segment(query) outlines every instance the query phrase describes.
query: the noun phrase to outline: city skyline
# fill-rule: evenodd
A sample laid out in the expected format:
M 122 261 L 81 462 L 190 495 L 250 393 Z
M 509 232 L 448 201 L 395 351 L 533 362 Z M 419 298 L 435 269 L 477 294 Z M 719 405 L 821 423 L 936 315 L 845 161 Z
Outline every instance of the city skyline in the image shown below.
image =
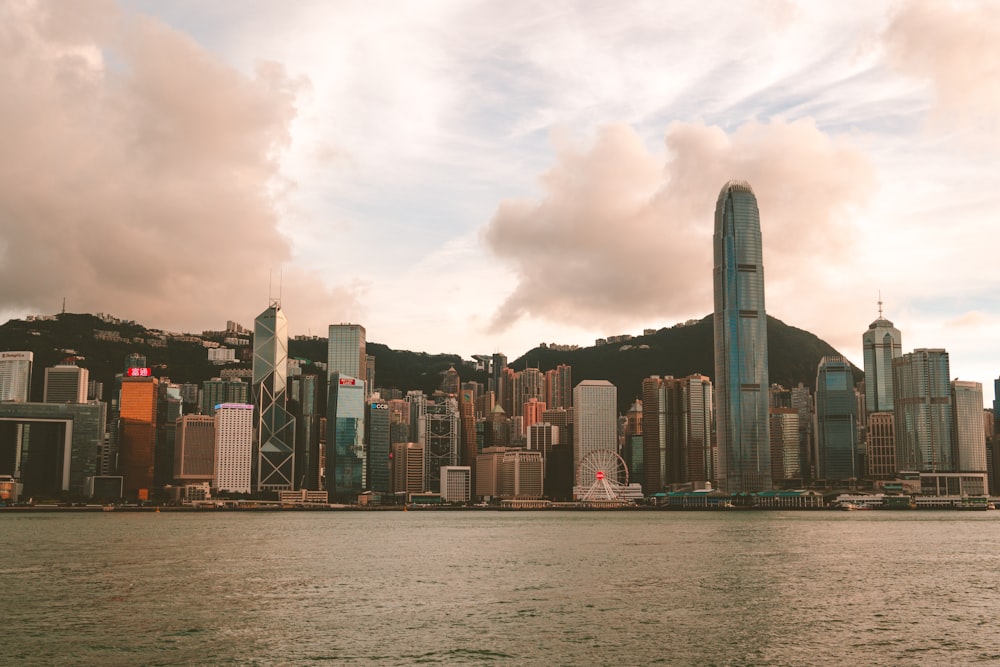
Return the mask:
M 665 326 L 711 313 L 709 241 L 712 198 L 720 183 L 734 177 L 752 182 L 760 200 L 768 274 L 768 312 L 829 342 L 859 368 L 863 361 L 858 331 L 875 316 L 879 289 L 908 350 L 947 348 L 954 376 L 990 387 L 1000 371 L 998 286 L 988 241 L 997 204 L 1000 85 L 989 69 L 1000 57 L 999 30 L 988 3 L 874 2 L 828 6 L 790 2 L 586 6 L 425 3 L 418 9 L 343 3 L 289 8 L 270 1 L 217 6 L 137 0 L 113 4 L 13 3 L 0 10 L 6 28 L 19 38 L 0 45 L 0 87 L 9 103 L 1 127 L 10 150 L 0 160 L 0 237 L 4 250 L 0 318 L 58 311 L 64 297 L 73 312 L 109 312 L 168 329 L 203 330 L 227 318 L 248 322 L 279 292 L 294 334 L 319 333 L 332 322 L 364 322 L 370 338 L 398 349 L 470 355 L 500 349 L 515 356 L 542 341 L 588 345 L 595 338 Z

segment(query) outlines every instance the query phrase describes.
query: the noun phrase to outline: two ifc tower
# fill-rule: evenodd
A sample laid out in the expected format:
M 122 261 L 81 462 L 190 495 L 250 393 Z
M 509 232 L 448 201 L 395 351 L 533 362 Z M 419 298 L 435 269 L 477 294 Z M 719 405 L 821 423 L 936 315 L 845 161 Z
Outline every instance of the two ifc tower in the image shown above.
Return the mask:
M 719 487 L 729 493 L 752 493 L 772 489 L 770 458 L 767 327 L 764 297 L 764 280 L 759 212 L 755 195 L 748 182 L 732 180 L 723 187 L 718 197 L 715 214 L 714 247 L 714 343 L 717 439 L 719 456 Z

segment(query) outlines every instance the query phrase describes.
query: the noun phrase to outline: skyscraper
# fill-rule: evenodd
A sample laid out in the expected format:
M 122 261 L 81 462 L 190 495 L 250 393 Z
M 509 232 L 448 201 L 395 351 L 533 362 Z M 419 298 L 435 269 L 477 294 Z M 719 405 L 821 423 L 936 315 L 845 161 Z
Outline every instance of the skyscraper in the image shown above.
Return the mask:
M 288 490 L 294 488 L 295 470 L 294 452 L 295 438 L 295 419 L 286 409 L 287 360 L 287 321 L 278 302 L 274 302 L 254 320 L 254 352 L 252 374 L 252 388 L 257 417 L 256 463 L 257 467 L 256 487 L 257 491 Z
M 365 384 L 363 380 L 338 373 L 331 375 L 328 396 L 328 404 L 326 474 L 327 488 L 331 496 L 336 495 L 341 497 L 355 495 L 367 487 L 367 451 L 365 445 Z
M 27 351 L 5 351 L 0 353 L 0 401 L 11 401 L 26 402 L 30 400 L 30 384 L 33 359 L 33 352 Z
M 179 484 L 202 482 L 211 482 L 214 476 L 215 442 L 215 418 L 204 415 L 184 415 L 176 419 L 176 442 L 174 453 L 173 479 Z
M 977 382 L 956 380 L 951 382 L 954 420 L 954 440 L 956 459 L 956 470 L 960 472 L 987 472 L 987 460 L 986 441 L 984 430 L 982 384 Z
M 123 377 L 122 382 L 119 407 L 119 466 L 123 479 L 123 487 L 125 495 L 134 498 L 153 487 L 154 479 L 158 386 L 157 377 Z
M 879 300 L 879 316 L 862 336 L 863 340 L 866 403 L 867 413 L 894 411 L 893 373 L 892 368 L 893 360 L 901 356 L 901 333 L 891 322 L 882 316 L 882 302 Z
M 719 459 L 719 487 L 728 492 L 755 492 L 771 488 L 767 343 L 767 325 L 764 298 L 764 278 L 759 213 L 756 198 L 749 184 L 742 181 L 730 181 L 720 190 L 715 213 L 714 250 L 714 338 L 717 432 Z
M 427 403 L 418 420 L 421 432 L 419 442 L 424 445 L 426 463 L 425 472 L 425 489 L 437 493 L 440 489 L 440 467 L 458 465 L 460 453 L 460 432 L 458 403 L 454 397 L 448 397 L 434 403 Z
M 617 453 L 617 387 L 606 380 L 583 380 L 573 390 L 573 436 L 574 440 L 573 455 L 573 472 L 576 485 L 583 487 L 593 480 L 580 481 L 577 477 L 581 461 L 591 452 L 602 449 Z
M 857 406 L 855 398 L 851 365 L 842 356 L 826 356 L 821 359 L 817 370 L 816 389 L 816 433 L 818 474 L 820 478 L 842 481 L 859 477 L 857 450 Z
M 366 429 L 368 476 L 368 487 L 375 492 L 389 493 L 391 487 L 390 472 L 390 454 L 391 450 L 390 433 L 390 418 L 389 405 L 383 400 L 377 399 L 369 402 L 365 425 Z
M 895 428 L 897 451 L 897 466 L 899 471 L 937 472 L 954 472 L 955 466 L 952 433 L 953 410 L 950 381 L 950 366 L 948 353 L 942 349 L 917 349 L 894 360 L 893 367 L 895 394 Z
M 214 476 L 213 486 L 220 490 L 241 493 L 250 493 L 252 489 L 252 477 L 254 406 L 249 404 L 234 404 L 226 403 L 218 406 L 214 416 L 215 426 Z
M 61 364 L 45 369 L 44 390 L 43 402 L 50 403 L 85 403 L 87 399 L 87 393 L 89 378 L 89 371 L 74 364 Z
M 367 378 L 366 332 L 364 327 L 358 324 L 339 324 L 328 326 L 328 348 L 327 369 L 328 379 L 337 373 L 365 382 Z

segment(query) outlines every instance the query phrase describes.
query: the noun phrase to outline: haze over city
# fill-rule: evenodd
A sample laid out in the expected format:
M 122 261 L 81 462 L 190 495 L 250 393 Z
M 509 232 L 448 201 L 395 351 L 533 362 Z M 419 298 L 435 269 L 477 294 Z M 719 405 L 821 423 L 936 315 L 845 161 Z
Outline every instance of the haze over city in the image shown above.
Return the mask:
M 775 2 L 696 2 L 591 4 L 430 2 L 416 5 L 151 2 L 12 2 L 0 7 L 0 127 L 6 148 L 0 157 L 0 317 L 59 311 L 107 312 L 166 329 L 201 331 L 234 319 L 249 324 L 279 288 L 292 333 L 324 334 L 330 322 L 363 321 L 370 339 L 398 348 L 468 355 L 500 349 L 513 358 L 542 341 L 590 345 L 596 338 L 700 318 L 712 311 L 711 216 L 720 184 L 734 177 L 751 182 L 760 204 L 768 313 L 825 339 L 861 366 L 861 334 L 876 317 L 878 296 L 903 336 L 903 348 L 942 347 L 950 352 L 952 376 L 983 383 L 986 402 L 1000 367 L 998 299 L 1000 280 L 993 253 L 1000 161 L 1000 29 L 991 3 L 900 2 L 797 3 Z

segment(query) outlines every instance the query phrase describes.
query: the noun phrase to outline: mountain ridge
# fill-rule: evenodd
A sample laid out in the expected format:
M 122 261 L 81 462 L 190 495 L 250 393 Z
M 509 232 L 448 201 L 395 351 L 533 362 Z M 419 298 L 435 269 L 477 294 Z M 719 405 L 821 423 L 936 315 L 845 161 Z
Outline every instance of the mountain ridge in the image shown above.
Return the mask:
M 91 378 L 113 387 L 114 375 L 124 369 L 125 357 L 132 352 L 144 354 L 155 375 L 168 377 L 174 382 L 200 382 L 219 375 L 223 367 L 249 368 L 249 345 L 235 348 L 246 358 L 236 364 L 221 367 L 208 362 L 205 342 L 222 344 L 225 332 L 204 332 L 200 334 L 171 334 L 130 321 L 103 318 L 89 314 L 66 313 L 44 318 L 25 320 L 12 319 L 0 326 L 0 350 L 31 350 L 35 355 L 31 399 L 41 401 L 45 369 L 71 356 L 90 371 Z M 535 366 L 544 372 L 562 363 L 571 365 L 574 384 L 584 379 L 606 379 L 619 387 L 619 407 L 626 408 L 640 393 L 642 379 L 651 375 L 670 375 L 681 377 L 697 373 L 714 377 L 714 340 L 711 314 L 693 323 L 663 329 L 627 341 L 568 350 L 537 346 L 509 363 L 516 371 Z M 441 374 L 454 365 L 463 380 L 487 381 L 486 374 L 471 367 L 471 362 L 455 354 L 432 354 L 393 349 L 384 344 L 368 342 L 368 353 L 375 357 L 376 386 L 406 390 L 419 389 L 431 394 L 440 384 Z M 822 356 L 841 354 L 814 334 L 768 316 L 769 381 L 789 388 L 801 382 L 814 391 L 816 368 Z M 312 364 L 326 360 L 326 338 L 289 339 L 289 356 L 305 361 L 306 372 L 321 372 Z M 95 338 L 95 330 L 111 336 L 111 341 Z M 856 381 L 864 374 L 854 367 Z

